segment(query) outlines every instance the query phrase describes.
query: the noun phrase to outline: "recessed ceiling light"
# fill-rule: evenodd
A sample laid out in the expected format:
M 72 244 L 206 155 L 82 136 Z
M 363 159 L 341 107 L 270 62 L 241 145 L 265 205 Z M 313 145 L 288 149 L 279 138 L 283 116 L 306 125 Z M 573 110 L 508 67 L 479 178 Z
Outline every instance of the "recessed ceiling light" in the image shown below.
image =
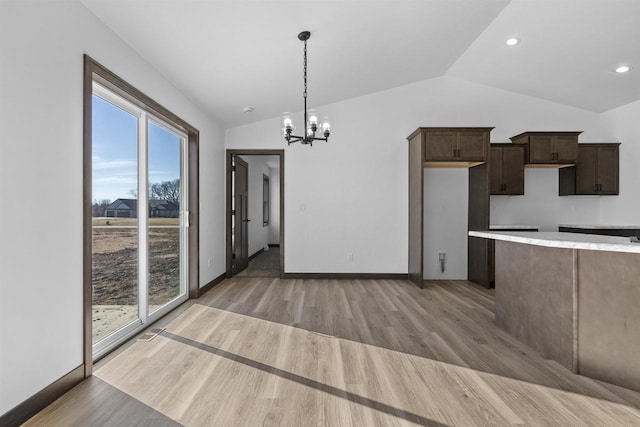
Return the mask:
M 514 46 L 520 43 L 520 41 L 519 39 L 514 37 L 515 38 L 509 38 L 506 42 L 507 45 L 510 46 Z
M 254 108 L 250 106 L 245 106 L 243 109 L 244 113 L 250 113 L 254 111 Z
M 620 66 L 614 70 L 618 73 L 625 73 L 629 71 L 630 71 L 631 68 L 628 66 Z

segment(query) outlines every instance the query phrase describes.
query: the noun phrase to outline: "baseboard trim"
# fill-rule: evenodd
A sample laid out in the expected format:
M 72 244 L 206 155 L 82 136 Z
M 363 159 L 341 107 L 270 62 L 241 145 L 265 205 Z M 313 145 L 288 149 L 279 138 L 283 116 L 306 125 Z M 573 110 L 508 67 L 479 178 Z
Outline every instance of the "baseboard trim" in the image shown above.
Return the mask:
M 5 426 L 18 426 L 24 423 L 50 404 L 81 382 L 84 378 L 84 363 L 29 398 L 4 414 L 0 416 L 0 425 Z
M 267 245 L 271 248 L 280 247 L 280 244 L 269 244 Z
M 198 298 L 223 281 L 226 277 L 226 273 L 223 273 L 209 282 L 198 290 Z
M 264 248 L 262 248 L 256 252 L 252 255 L 248 257 L 248 261 L 250 261 L 256 257 L 264 252 Z
M 382 273 L 284 273 L 283 279 L 318 279 L 347 280 L 408 280 L 408 274 Z

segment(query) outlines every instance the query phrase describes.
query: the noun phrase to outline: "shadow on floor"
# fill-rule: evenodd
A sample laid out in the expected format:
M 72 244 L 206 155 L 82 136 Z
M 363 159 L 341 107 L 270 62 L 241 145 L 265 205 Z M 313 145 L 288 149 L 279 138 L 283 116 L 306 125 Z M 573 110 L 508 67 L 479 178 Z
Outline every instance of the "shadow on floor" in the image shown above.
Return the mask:
M 430 282 L 425 289 L 419 289 L 407 281 L 391 280 L 308 280 L 235 277 L 224 282 L 198 300 L 198 304 L 299 328 L 318 333 L 362 343 L 517 380 L 618 403 L 640 407 L 640 393 L 574 374 L 554 361 L 549 360 L 497 327 L 494 322 L 494 309 L 495 301 L 493 293 L 462 281 Z
M 57 400 L 27 422 L 23 426 L 75 425 L 80 426 L 144 426 L 177 427 L 182 426 L 156 410 L 114 387 L 95 376 L 90 376 L 70 391 L 62 398 Z M 68 407 L 72 401 L 73 408 Z

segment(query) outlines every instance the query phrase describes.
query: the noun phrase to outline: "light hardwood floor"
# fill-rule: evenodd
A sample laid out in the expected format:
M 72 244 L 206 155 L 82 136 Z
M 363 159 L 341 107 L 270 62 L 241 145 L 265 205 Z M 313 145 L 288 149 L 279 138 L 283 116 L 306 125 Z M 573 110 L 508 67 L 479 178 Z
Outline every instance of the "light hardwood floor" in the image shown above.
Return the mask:
M 98 365 L 93 376 L 31 419 L 27 425 L 119 425 L 256 426 L 350 426 L 458 425 L 623 426 L 640 425 L 640 394 L 573 374 L 558 364 L 544 358 L 494 326 L 493 294 L 463 281 L 432 282 L 423 291 L 406 281 L 378 280 L 282 280 L 275 278 L 233 278 L 218 285 L 199 300 L 185 304 L 173 317 L 165 320 L 166 330 L 150 342 L 133 342 Z

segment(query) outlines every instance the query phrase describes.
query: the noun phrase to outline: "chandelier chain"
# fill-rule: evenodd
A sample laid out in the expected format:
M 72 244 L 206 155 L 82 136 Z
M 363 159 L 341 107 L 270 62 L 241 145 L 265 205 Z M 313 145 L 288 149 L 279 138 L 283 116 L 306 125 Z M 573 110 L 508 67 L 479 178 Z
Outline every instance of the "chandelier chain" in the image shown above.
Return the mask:
M 305 39 L 304 44 L 304 97 L 306 100 L 307 96 L 307 42 Z

